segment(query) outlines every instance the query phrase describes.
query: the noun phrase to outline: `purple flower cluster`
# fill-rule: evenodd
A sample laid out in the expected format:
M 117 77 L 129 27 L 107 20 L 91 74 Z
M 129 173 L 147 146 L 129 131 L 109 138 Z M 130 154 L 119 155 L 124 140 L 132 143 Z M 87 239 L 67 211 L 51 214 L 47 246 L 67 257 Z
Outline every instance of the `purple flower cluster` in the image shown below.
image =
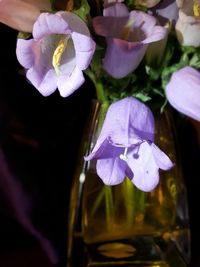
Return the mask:
M 106 41 L 106 49 L 101 66 L 107 74 L 117 79 L 123 78 L 136 70 L 147 52 L 147 47 L 154 55 L 152 44 L 157 43 L 154 48 L 159 46 L 158 41 L 162 41 L 162 48 L 155 53 L 158 57 L 159 51 L 163 56 L 170 26 L 166 27 L 162 19 L 173 22 L 176 26 L 177 37 L 181 45 L 191 45 L 196 48 L 200 46 L 199 38 L 200 26 L 199 22 L 200 12 L 198 1 L 168 0 L 163 1 L 155 0 L 137 0 L 138 4 L 150 8 L 148 12 L 136 10 L 129 11 L 126 5 L 122 1 L 108 0 L 104 2 L 103 15 L 93 18 L 92 23 L 94 31 Z M 154 144 L 154 119 L 149 107 L 132 97 L 128 97 L 112 104 L 108 111 L 101 133 L 91 154 L 84 159 L 88 160 L 97 159 L 97 172 L 105 184 L 114 185 L 122 182 L 126 176 L 140 189 L 144 191 L 152 191 L 159 182 L 159 169 L 166 170 L 170 169 L 173 165 L 169 158 Z M 26 40 L 18 39 L 17 44 L 17 57 L 22 66 L 27 69 L 26 75 L 28 79 L 42 95 L 48 96 L 58 89 L 61 96 L 66 97 L 70 95 L 82 85 L 85 79 L 83 72 L 89 67 L 95 53 L 96 45 L 85 22 L 73 12 L 64 11 L 53 14 L 49 13 L 42 13 L 37 19 L 33 26 L 33 39 Z M 190 117 L 200 121 L 200 72 L 191 66 L 187 66 L 174 72 L 165 89 L 166 98 L 174 108 Z M 1 0 L 0 4 L 5 12 L 0 15 L 1 22 L 7 11 L 5 1 Z M 23 8 L 27 7 L 23 2 Z

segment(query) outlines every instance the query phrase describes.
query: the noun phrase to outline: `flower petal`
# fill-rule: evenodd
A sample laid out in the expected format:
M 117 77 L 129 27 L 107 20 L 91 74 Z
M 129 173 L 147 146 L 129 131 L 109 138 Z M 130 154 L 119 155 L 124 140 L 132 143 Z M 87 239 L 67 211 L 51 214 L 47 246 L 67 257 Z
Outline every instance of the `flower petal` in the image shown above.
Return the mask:
M 32 67 L 34 63 L 34 52 L 33 54 L 34 45 L 36 44 L 34 40 L 32 39 L 30 40 L 18 39 L 17 42 L 16 52 L 17 58 L 20 63 L 23 67 L 28 68 Z
M 138 152 L 136 149 L 130 150 L 127 155 L 127 163 L 129 167 L 132 171 L 133 173 L 133 177 L 131 181 L 141 190 L 147 192 L 152 191 L 157 185 L 159 181 L 159 169 L 154 159 L 154 156 L 152 152 L 151 146 L 146 142 L 145 142 L 140 145 Z
M 150 109 L 143 103 L 133 97 L 128 97 L 121 100 L 117 101 L 112 104 L 108 110 L 102 129 L 100 136 L 100 138 L 105 137 L 109 137 L 111 143 L 117 146 L 125 147 L 129 147 L 137 144 L 143 140 L 148 140 L 153 142 L 154 138 L 154 132 L 155 128 L 154 119 L 153 115 Z
M 98 35 L 106 37 L 110 37 L 121 38 L 123 29 L 125 27 L 123 26 L 127 24 L 129 18 L 128 16 L 124 17 L 108 17 L 98 16 L 93 19 L 93 26 L 95 30 L 95 31 Z M 112 30 L 110 27 L 112 24 Z
M 155 26 L 154 29 L 153 33 L 147 38 L 143 41 L 141 42 L 144 44 L 146 44 L 154 42 L 161 40 L 165 37 L 167 33 L 167 29 L 164 27 L 159 26 Z
M 124 148 L 120 147 L 117 147 L 111 143 L 110 144 L 110 140 L 106 139 L 101 135 L 98 139 L 96 144 L 95 145 L 92 151 L 88 156 L 84 157 L 85 160 L 98 159 L 103 159 L 112 158 L 113 156 L 113 151 L 115 151 L 115 157 L 116 155 L 118 156 L 124 152 Z
M 85 35 L 89 37 L 90 36 L 90 32 L 85 22 L 81 19 L 75 14 L 72 12 L 61 11 L 56 13 L 64 19 L 67 23 L 72 31 L 75 32 Z
M 174 165 L 167 155 L 162 151 L 153 143 L 151 145 L 153 155 L 156 163 L 159 168 L 163 170 L 167 170 L 171 169 Z
M 63 75 L 59 76 L 58 81 L 58 89 L 62 97 L 66 97 L 70 95 L 75 91 L 83 84 L 85 80 L 82 71 L 77 67 L 75 67 L 75 68 L 71 74 L 71 75 L 67 77 L 68 76 Z
M 57 77 L 54 70 L 52 69 L 49 70 L 45 75 L 41 77 L 35 69 L 36 68 L 30 68 L 27 72 L 26 76 L 40 93 L 44 96 L 47 96 L 51 94 L 56 90 L 57 86 Z
M 80 70 L 82 70 L 86 69 L 89 65 L 93 56 L 95 49 L 96 46 L 94 41 L 89 37 L 85 35 L 75 32 L 73 34 L 72 32 L 72 37 L 74 44 L 76 55 L 76 63 Z
M 180 112 L 190 117 L 199 121 L 200 121 L 200 100 L 199 102 L 200 96 L 200 72 L 195 69 L 191 67 L 187 66 L 173 73 L 171 78 L 167 86 L 166 87 L 166 96 L 170 104 L 176 109 Z
M 144 55 L 147 47 L 144 45 L 138 45 L 134 47 L 131 46 L 131 49 L 129 49 L 129 44 L 132 45 L 128 42 L 123 40 L 116 39 L 114 40 L 110 38 L 107 38 L 107 48 L 104 60 L 103 61 L 103 66 L 106 71 L 113 77 L 119 79 L 124 77 L 137 68 L 143 58 Z
M 126 5 L 125 5 L 121 3 L 116 3 L 112 5 L 111 5 L 103 10 L 103 15 L 105 16 L 120 17 L 124 17 L 129 15 L 129 11 Z
M 33 27 L 33 35 L 34 39 L 38 40 L 41 39 L 49 34 L 69 34 L 71 33 L 71 29 L 70 29 L 68 24 L 61 16 L 54 14 L 46 13 L 42 13 L 39 17 L 35 23 Z
M 113 158 L 103 159 L 99 159 L 98 158 L 96 167 L 97 169 L 97 173 L 106 185 L 116 185 L 122 182 L 123 182 L 124 178 L 125 178 L 126 162 L 122 160 L 118 157 L 115 157 L 113 154 Z
M 191 15 L 187 15 L 183 10 L 179 10 L 179 17 L 175 26 L 177 38 L 180 44 L 186 46 L 190 46 L 199 47 L 200 45 L 200 37 L 199 39 L 200 31 L 200 22 L 199 18 L 195 17 Z M 192 5 L 193 1 L 192 0 L 190 4 Z

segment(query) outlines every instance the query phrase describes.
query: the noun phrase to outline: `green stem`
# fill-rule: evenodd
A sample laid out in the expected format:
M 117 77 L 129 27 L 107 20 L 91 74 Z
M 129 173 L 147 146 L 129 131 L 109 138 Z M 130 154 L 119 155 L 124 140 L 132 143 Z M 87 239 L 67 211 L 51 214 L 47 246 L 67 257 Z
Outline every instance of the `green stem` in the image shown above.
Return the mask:
M 106 212 L 106 216 L 107 226 L 109 226 L 111 222 L 111 218 L 113 218 L 114 208 L 113 198 L 112 189 L 110 186 L 104 186 L 105 194 L 105 200 Z
M 86 73 L 93 83 L 95 87 L 96 91 L 97 99 L 101 102 L 103 106 L 103 110 L 107 111 L 109 104 L 109 102 L 106 96 L 104 88 L 102 82 L 98 79 L 97 78 L 91 69 L 88 68 L 85 72 Z

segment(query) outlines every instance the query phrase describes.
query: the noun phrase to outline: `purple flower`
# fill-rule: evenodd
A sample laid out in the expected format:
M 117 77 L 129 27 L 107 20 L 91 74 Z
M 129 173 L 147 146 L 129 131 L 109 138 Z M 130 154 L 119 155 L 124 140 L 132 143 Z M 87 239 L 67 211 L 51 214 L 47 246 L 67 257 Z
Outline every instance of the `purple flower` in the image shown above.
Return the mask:
M 152 16 L 143 12 L 139 11 L 131 11 L 130 13 L 125 5 L 121 3 L 117 3 L 104 9 L 104 16 L 99 16 L 93 19 L 93 23 L 96 33 L 102 36 L 106 37 L 107 48 L 103 64 L 104 69 L 112 76 L 115 78 L 122 78 L 124 77 L 137 68 L 144 56 L 146 50 L 149 43 L 154 42 L 160 40 L 165 37 L 166 32 L 165 28 L 160 26 L 156 26 L 156 19 Z
M 190 117 L 199 121 L 200 121 L 200 72 L 195 69 L 191 67 L 187 66 L 173 73 L 173 74 L 166 88 L 166 96 L 170 104 L 176 109 L 180 112 Z
M 154 139 L 154 130 L 155 130 L 153 114 L 147 106 L 136 99 L 132 97 L 128 97 L 112 104 L 108 111 L 99 137 L 93 150 L 85 159 L 86 160 L 97 159 L 97 173 L 106 185 L 115 185 L 120 183 L 124 180 L 126 176 L 140 189 L 144 191 L 150 191 L 155 188 L 159 181 L 159 168 L 165 170 L 170 169 L 173 165 L 170 159 L 153 143 Z
M 28 70 L 26 75 L 28 79 L 39 91 L 42 95 L 47 96 L 54 92 L 58 86 L 61 96 L 65 97 L 70 95 L 82 85 L 84 81 L 82 70 L 86 69 L 89 65 L 95 49 L 95 42 L 91 39 L 89 31 L 85 23 L 75 14 L 68 12 L 59 12 L 55 14 L 42 13 L 34 24 L 33 31 L 33 39 L 28 40 L 18 39 L 17 44 L 17 57 L 22 66 L 24 66 Z
M 188 0 L 178 0 L 177 3 L 180 9 L 179 10 L 179 17 L 176 24 L 176 32 L 177 38 L 180 44 L 185 46 L 189 46 L 200 47 L 200 37 L 199 39 L 200 31 L 200 4 L 198 0 L 192 0 L 194 1 Z
M 158 18 L 160 23 L 163 25 L 166 24 L 169 20 L 173 22 L 174 23 L 177 21 L 178 17 L 178 8 L 176 0 L 163 0 L 165 1 L 161 1 L 158 5 L 151 9 L 152 14 Z

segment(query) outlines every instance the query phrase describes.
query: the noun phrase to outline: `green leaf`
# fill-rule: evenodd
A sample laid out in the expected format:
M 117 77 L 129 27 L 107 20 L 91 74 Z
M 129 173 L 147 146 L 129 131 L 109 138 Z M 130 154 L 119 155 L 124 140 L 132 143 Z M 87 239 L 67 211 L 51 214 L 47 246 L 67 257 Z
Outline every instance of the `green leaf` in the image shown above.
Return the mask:
M 75 11 L 75 15 L 76 14 L 81 18 L 87 23 L 88 16 L 90 16 L 90 7 L 87 1 L 88 0 L 82 0 L 81 3 L 81 7 Z
M 151 96 L 150 98 L 149 96 L 139 92 L 135 94 L 134 95 L 134 96 L 143 102 L 147 102 L 147 101 L 151 100 Z
M 19 32 L 17 36 L 17 39 L 27 39 L 31 37 L 31 33 L 23 32 Z

